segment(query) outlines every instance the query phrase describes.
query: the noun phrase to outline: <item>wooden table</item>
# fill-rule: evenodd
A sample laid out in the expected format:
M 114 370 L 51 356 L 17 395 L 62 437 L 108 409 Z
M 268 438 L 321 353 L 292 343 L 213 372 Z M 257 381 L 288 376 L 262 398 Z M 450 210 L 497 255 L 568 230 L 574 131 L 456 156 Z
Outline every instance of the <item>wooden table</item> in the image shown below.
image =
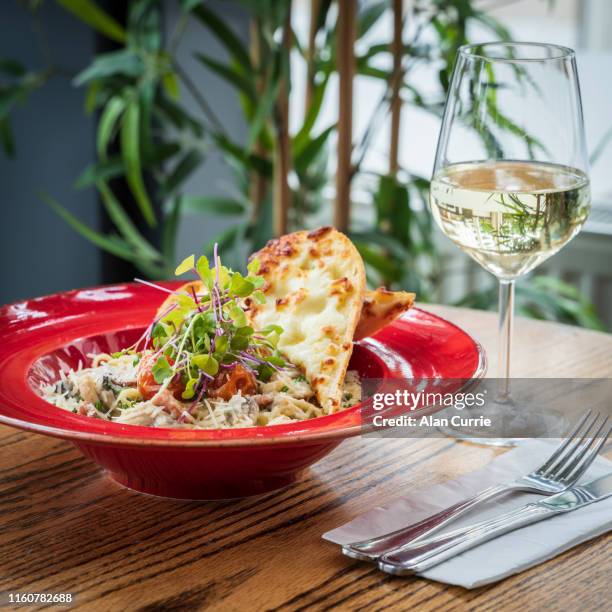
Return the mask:
M 279 493 L 232 503 L 188 503 L 152 498 L 129 492 L 107 480 L 94 464 L 82 457 L 70 443 L 0 427 L 0 592 L 73 592 L 78 607 L 100 610 L 162 610 L 196 609 L 245 610 L 321 608 L 360 609 L 514 609 L 604 609 L 609 603 L 609 580 L 612 569 L 609 535 L 577 547 L 544 564 L 496 584 L 470 591 L 416 578 L 395 578 L 379 572 L 372 566 L 344 558 L 335 547 L 319 539 L 322 533 L 377 505 L 421 487 L 448 479 L 487 464 L 497 454 L 495 450 L 445 439 L 427 440 L 351 439 L 311 469 L 300 483 Z M 515 376 L 612 377 L 612 336 L 548 323 L 518 320 L 514 358 Z M 487 348 L 494 369 L 496 320 L 493 314 L 440 307 L 429 307 L 473 333 Z

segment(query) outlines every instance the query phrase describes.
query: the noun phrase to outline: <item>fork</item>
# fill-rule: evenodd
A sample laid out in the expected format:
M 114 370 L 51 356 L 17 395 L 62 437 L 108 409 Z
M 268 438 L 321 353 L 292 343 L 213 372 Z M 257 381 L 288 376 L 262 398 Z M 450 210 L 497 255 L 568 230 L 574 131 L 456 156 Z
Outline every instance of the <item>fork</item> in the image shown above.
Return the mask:
M 512 491 L 519 491 L 550 495 L 562 492 L 573 486 L 591 465 L 602 446 L 602 441 L 593 447 L 595 440 L 607 424 L 609 417 L 605 417 L 596 429 L 600 416 L 597 412 L 592 418 L 590 409 L 569 435 L 542 465 L 532 472 L 510 483 L 495 485 L 485 489 L 473 497 L 462 501 L 419 522 L 388 534 L 349 544 L 342 546 L 342 553 L 354 559 L 375 562 L 384 554 L 418 540 L 424 539 L 480 504 Z

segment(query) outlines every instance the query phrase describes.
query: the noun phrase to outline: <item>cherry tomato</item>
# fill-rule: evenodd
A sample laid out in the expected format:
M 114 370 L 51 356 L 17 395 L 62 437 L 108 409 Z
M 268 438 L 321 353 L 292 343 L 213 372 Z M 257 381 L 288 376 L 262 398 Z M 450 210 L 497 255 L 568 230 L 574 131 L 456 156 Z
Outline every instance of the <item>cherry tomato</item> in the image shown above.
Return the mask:
M 161 386 L 155 379 L 152 372 L 152 369 L 156 362 L 158 357 L 156 357 L 152 354 L 148 354 L 141 359 L 138 365 L 137 372 L 137 387 L 140 394 L 145 400 L 151 399 L 159 390 Z M 167 387 L 169 391 L 173 394 L 176 399 L 181 400 L 184 387 L 180 380 L 178 381 L 173 380 Z M 168 364 L 173 365 L 174 361 L 168 357 Z
M 256 394 L 257 388 L 257 382 L 253 374 L 240 364 L 236 364 L 235 366 L 218 374 L 212 385 L 213 389 L 209 390 L 209 396 L 222 399 L 226 401 L 230 399 L 240 391 L 243 396 Z

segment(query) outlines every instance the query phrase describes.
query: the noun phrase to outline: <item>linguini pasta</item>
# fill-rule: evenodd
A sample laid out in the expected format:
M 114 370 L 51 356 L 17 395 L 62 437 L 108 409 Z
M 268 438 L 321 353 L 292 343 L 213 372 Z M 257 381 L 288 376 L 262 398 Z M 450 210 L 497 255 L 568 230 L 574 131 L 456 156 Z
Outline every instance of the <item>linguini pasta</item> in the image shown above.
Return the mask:
M 203 398 L 199 401 L 178 400 L 163 389 L 149 399 L 143 398 L 137 386 L 137 376 L 138 364 L 143 357 L 126 354 L 115 357 L 108 354 L 91 355 L 91 367 L 74 370 L 62 375 L 58 382 L 47 385 L 41 389 L 42 396 L 57 407 L 82 415 L 130 425 L 199 429 L 234 428 L 273 425 L 306 420 L 327 414 L 318 404 L 311 386 L 295 367 L 289 367 L 277 372 L 266 382 L 258 382 L 256 392 L 251 395 L 235 394 L 228 400 Z M 343 407 L 349 407 L 361 401 L 361 386 L 356 372 L 348 371 L 344 384 Z

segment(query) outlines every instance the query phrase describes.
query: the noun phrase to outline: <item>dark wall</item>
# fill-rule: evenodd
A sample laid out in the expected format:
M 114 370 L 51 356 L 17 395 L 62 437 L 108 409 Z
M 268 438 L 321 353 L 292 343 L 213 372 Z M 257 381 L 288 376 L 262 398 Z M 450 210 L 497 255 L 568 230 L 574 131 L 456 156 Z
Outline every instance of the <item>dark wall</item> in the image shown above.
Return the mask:
M 92 285 L 99 282 L 99 257 L 95 248 L 75 233 L 40 200 L 37 192 L 46 191 L 89 225 L 96 225 L 98 218 L 95 194 L 91 191 L 75 192 L 72 187 L 73 182 L 92 157 L 94 149 L 94 133 L 93 120 L 85 115 L 83 107 L 83 92 L 72 87 L 67 77 L 55 77 L 13 113 L 13 127 L 17 150 L 17 159 L 9 160 L 0 152 L 0 205 L 2 213 L 0 228 L 0 303 L 80 286 Z M 93 48 L 93 36 L 90 30 L 71 17 L 53 2 L 45 2 L 40 13 L 54 61 L 74 73 L 88 63 Z M 41 52 L 40 41 L 28 12 L 15 1 L 6 1 L 0 10 L 0 56 L 18 59 L 31 69 L 37 69 L 45 65 Z

